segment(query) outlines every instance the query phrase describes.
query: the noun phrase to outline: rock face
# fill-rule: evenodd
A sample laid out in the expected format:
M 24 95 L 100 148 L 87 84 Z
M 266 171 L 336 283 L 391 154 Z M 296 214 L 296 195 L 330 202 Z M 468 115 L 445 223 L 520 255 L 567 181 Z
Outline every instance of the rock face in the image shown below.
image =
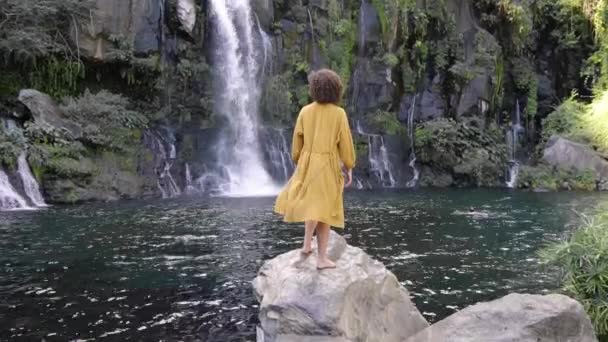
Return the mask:
M 589 147 L 585 145 L 573 142 L 564 138 L 558 136 L 554 136 L 548 142 L 543 154 L 543 161 L 560 169 L 575 169 L 579 171 L 594 170 L 598 179 L 608 179 L 608 162 Z
M 178 18 L 183 28 L 187 33 L 192 34 L 196 23 L 196 5 L 194 0 L 178 0 L 177 5 L 177 12 Z
M 379 262 L 372 259 L 360 249 L 347 245 L 346 241 L 336 233 L 332 232 L 329 247 L 329 257 L 337 263 L 337 269 L 318 271 L 316 267 L 316 255 L 305 257 L 297 250 L 286 253 L 266 262 L 260 270 L 254 284 L 255 293 L 260 303 L 260 318 L 262 330 L 259 335 L 264 337 L 264 342 L 289 341 L 375 341 L 381 342 L 402 341 L 429 326 L 410 300 L 407 290 L 401 286 L 395 276 Z
M 142 54 L 158 51 L 159 47 L 158 38 L 160 34 L 159 21 L 163 10 L 161 1 L 154 1 L 136 0 L 132 1 L 114 0 L 96 0 L 95 7 L 91 12 L 90 20 L 80 23 L 79 28 L 72 31 L 73 39 L 80 48 L 81 52 L 84 56 L 98 60 L 110 60 L 116 57 L 115 55 L 120 53 L 119 45 L 125 45 L 132 46 L 135 53 Z M 111 41 L 106 37 L 111 37 L 117 41 Z M 180 1 L 181 4 L 190 1 Z
M 512 294 L 494 301 L 475 305 L 467 308 L 435 324 L 410 338 L 405 342 L 536 342 L 540 341 L 585 342 L 597 341 L 592 325 L 581 304 L 566 296 L 553 294 L 544 296 L 538 295 Z
M 20 91 L 18 98 L 21 103 L 27 107 L 31 114 L 34 121 L 39 124 L 50 126 L 55 129 L 68 131 L 75 140 L 82 136 L 82 130 L 80 126 L 63 118 L 59 109 L 53 100 L 48 95 L 32 89 L 25 89 Z

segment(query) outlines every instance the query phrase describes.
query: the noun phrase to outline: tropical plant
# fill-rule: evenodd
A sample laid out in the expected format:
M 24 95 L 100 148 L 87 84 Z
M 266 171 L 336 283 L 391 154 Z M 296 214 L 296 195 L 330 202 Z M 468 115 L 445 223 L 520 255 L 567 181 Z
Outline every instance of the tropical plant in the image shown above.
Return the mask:
M 551 244 L 540 252 L 541 258 L 545 264 L 557 266 L 562 270 L 563 287 L 564 291 L 582 303 L 590 317 L 600 340 L 604 342 L 608 340 L 608 210 L 608 206 L 602 205 L 597 208 L 596 213 L 589 215 L 582 215 L 582 226 L 574 231 L 569 239 Z

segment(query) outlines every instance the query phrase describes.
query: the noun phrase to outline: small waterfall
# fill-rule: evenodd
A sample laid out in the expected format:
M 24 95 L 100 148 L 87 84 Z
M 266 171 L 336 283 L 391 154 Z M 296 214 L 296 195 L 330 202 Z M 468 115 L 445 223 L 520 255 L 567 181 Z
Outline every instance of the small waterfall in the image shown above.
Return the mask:
M 163 198 L 171 198 L 179 196 L 181 192 L 172 174 L 171 169 L 176 158 L 176 148 L 174 142 L 174 140 L 155 132 L 147 131 L 144 136 L 144 143 L 152 150 L 154 157 L 155 172 L 157 175 L 157 186 Z
M 185 191 L 187 194 L 191 194 L 196 192 L 196 190 L 193 184 L 193 179 L 191 173 L 190 167 L 188 163 L 185 163 Z
M 289 180 L 295 168 L 295 166 L 291 158 L 290 149 L 286 135 L 286 131 L 278 129 L 267 129 L 265 136 L 265 155 L 270 164 L 271 175 L 278 181 L 283 183 Z
M 416 165 L 417 157 L 416 159 L 415 144 L 415 133 L 414 118 L 417 95 L 415 95 L 412 102 L 410 109 L 408 111 L 407 121 L 408 137 L 410 142 L 411 148 L 408 165 L 410 166 L 413 172 L 413 176 L 411 180 L 407 182 L 406 186 L 409 188 L 412 188 L 416 186 L 418 182 L 420 173 Z
M 368 160 L 370 164 L 370 171 L 376 178 L 382 187 L 392 188 L 396 186 L 396 181 L 393 174 L 393 167 L 390 161 L 384 139 L 383 135 L 365 133 L 361 125 L 360 121 L 356 121 L 355 126 L 356 132 L 361 135 L 367 137 L 368 141 Z M 363 188 L 363 184 L 359 182 Z
M 216 178 L 222 180 L 218 187 L 227 196 L 251 196 L 275 194 L 280 190 L 264 166 L 259 134 L 260 128 L 258 116 L 258 107 L 261 87 L 259 80 L 260 66 L 258 61 L 259 57 L 254 41 L 253 28 L 253 14 L 248 0 L 209 0 L 214 31 L 214 64 L 216 71 L 216 111 L 224 116 L 228 124 L 218 145 L 217 154 L 220 170 Z
M 18 173 L 21 179 L 23 185 L 23 189 L 25 193 L 29 198 L 32 204 L 37 207 L 45 207 L 47 206 L 41 193 L 39 185 L 32 173 L 29 165 L 26 158 L 26 154 L 22 153 L 18 158 Z
M 382 186 L 392 188 L 396 186 L 396 182 L 392 172 L 392 166 L 388 156 L 388 152 L 382 135 L 368 135 L 369 146 L 368 148 L 369 154 L 370 170 L 377 178 Z
M 519 148 L 519 135 L 525 131 L 521 123 L 521 114 L 519 100 L 516 100 L 515 112 L 510 129 L 506 133 L 506 139 L 509 152 L 508 174 L 508 178 L 506 181 L 506 186 L 510 188 L 515 188 L 517 184 L 517 180 L 519 172 L 520 166 L 517 156 L 517 152 Z
M 0 210 L 30 209 L 26 201 L 15 189 L 11 184 L 8 176 L 4 170 L 0 169 Z
M 257 13 L 255 13 L 256 22 L 259 36 L 262 41 L 263 55 L 262 69 L 261 74 L 263 77 L 267 72 L 272 74 L 273 64 L 272 65 L 273 58 L 273 48 L 272 41 L 270 37 L 262 28 Z

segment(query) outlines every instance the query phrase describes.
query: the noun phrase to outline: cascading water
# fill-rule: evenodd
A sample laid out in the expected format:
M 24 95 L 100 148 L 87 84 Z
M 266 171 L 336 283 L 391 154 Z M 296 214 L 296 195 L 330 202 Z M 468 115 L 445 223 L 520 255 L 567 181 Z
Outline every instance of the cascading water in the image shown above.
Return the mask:
M 416 103 L 417 95 L 415 95 L 412 102 L 410 109 L 408 111 L 407 121 L 408 137 L 410 142 L 411 148 L 408 165 L 410 166 L 413 172 L 413 176 L 411 180 L 407 182 L 406 186 L 409 188 L 415 187 L 418 182 L 420 173 L 416 165 L 417 157 L 416 159 L 415 144 L 415 139 L 414 135 L 415 131 L 414 122 L 415 107 Z
M 189 164 L 185 162 L 185 192 L 188 194 L 192 194 L 196 192 L 196 189 L 193 184 L 193 180 Z
M 164 135 L 150 131 L 146 131 L 144 135 L 144 144 L 152 150 L 154 157 L 155 172 L 157 176 L 157 186 L 163 198 L 171 198 L 179 196 L 181 192 L 172 174 L 171 169 L 176 158 L 176 149 L 173 140 L 168 138 Z
M 30 209 L 32 208 L 27 204 L 25 199 L 18 193 L 12 185 L 8 176 L 4 170 L 0 169 L 0 210 Z
M 219 184 L 219 191 L 222 196 L 251 196 L 276 194 L 279 189 L 268 172 L 264 167 L 259 138 L 258 107 L 260 92 L 260 86 L 258 79 L 260 68 L 253 32 L 253 16 L 248 0 L 209 0 L 215 36 L 215 54 L 214 63 L 216 71 L 216 110 L 225 117 L 228 124 L 221 139 L 217 150 L 219 163 L 223 169 L 221 173 L 222 184 Z
M 381 186 L 390 188 L 395 187 L 397 183 L 393 174 L 393 167 L 390 160 L 383 136 L 378 134 L 369 134 L 364 132 L 359 121 L 356 121 L 356 130 L 358 134 L 367 137 L 368 141 L 368 160 L 370 164 L 370 171 L 372 174 L 378 181 Z
M 290 149 L 286 136 L 287 134 L 285 130 L 275 129 L 266 129 L 264 134 L 265 148 L 265 155 L 270 165 L 270 171 L 273 178 L 281 182 L 286 182 L 291 176 L 295 167 L 291 158 Z
M 517 180 L 519 172 L 520 167 L 520 163 L 517 158 L 517 151 L 519 147 L 519 135 L 525 130 L 521 124 L 521 118 L 520 105 L 518 100 L 516 99 L 515 114 L 512 120 L 512 124 L 509 130 L 507 131 L 506 136 L 507 145 L 509 150 L 509 156 L 510 158 L 508 166 L 508 178 L 506 181 L 506 186 L 510 188 L 514 188 L 517 184 Z
M 40 191 L 39 185 L 32 173 L 26 158 L 25 152 L 18 157 L 18 173 L 21 179 L 23 185 L 23 189 L 26 195 L 30 200 L 33 205 L 37 207 L 46 207 L 47 205 Z

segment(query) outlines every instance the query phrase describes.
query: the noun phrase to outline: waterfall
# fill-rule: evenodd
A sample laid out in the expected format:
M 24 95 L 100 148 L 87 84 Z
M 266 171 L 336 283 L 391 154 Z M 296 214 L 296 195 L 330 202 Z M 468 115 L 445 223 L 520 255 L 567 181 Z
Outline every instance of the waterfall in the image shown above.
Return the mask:
M 414 118 L 417 95 L 415 95 L 412 102 L 410 109 L 408 110 L 407 123 L 408 137 L 410 142 L 411 148 L 409 160 L 408 164 L 411 168 L 413 172 L 413 176 L 411 180 L 407 182 L 406 186 L 409 188 L 415 187 L 418 182 L 420 173 L 416 165 L 417 157 L 416 159 L 415 144 L 415 135 Z
M 188 163 L 185 163 L 185 192 L 189 194 L 195 193 L 197 191 L 196 190 L 193 184 L 193 179 L 191 173 L 190 167 Z
M 393 168 L 389 157 L 387 148 L 385 144 L 384 138 L 382 135 L 365 133 L 361 125 L 360 121 L 356 121 L 355 126 L 356 132 L 361 135 L 367 137 L 368 141 L 368 160 L 370 164 L 370 171 L 372 175 L 374 175 L 382 187 L 387 187 L 391 188 L 396 186 L 397 183 L 394 177 Z M 361 188 L 364 186 L 361 182 Z M 359 189 L 359 185 L 357 182 L 357 186 Z
M 18 158 L 18 173 L 21 179 L 23 185 L 23 189 L 32 204 L 37 207 L 45 207 L 47 206 L 41 193 L 39 185 L 32 173 L 28 163 L 24 152 Z
M 255 15 L 258 31 L 261 41 L 262 39 L 263 55 L 262 70 L 261 74 L 262 76 L 266 75 L 266 72 L 272 72 L 273 67 L 272 63 L 273 59 L 272 60 L 273 47 L 272 42 L 270 36 L 262 29 L 257 12 Z M 270 61 L 270 65 L 267 69 L 267 67 Z
M 163 198 L 171 198 L 179 196 L 181 192 L 174 178 L 171 170 L 177 154 L 173 138 L 156 132 L 146 131 L 144 135 L 144 144 L 152 150 L 154 157 L 155 172 L 157 176 L 157 186 Z
M 0 169 L 0 209 L 3 210 L 26 209 L 31 209 L 28 205 L 26 201 L 15 189 L 10 182 L 8 175 L 6 174 L 4 170 Z
M 253 16 L 248 0 L 210 0 L 210 5 L 215 36 L 214 41 L 214 62 L 217 73 L 215 78 L 216 84 L 216 111 L 224 116 L 228 124 L 224 131 L 217 148 L 218 160 L 223 170 L 221 177 L 224 183 L 219 186 L 224 196 L 250 196 L 276 194 L 279 189 L 264 166 L 259 137 L 258 107 L 261 87 L 258 81 L 260 69 L 253 33 Z
M 521 118 L 520 105 L 518 100 L 516 99 L 515 114 L 512 120 L 512 124 L 510 128 L 506 134 L 506 139 L 509 152 L 508 174 L 508 178 L 506 181 L 506 186 L 510 188 L 516 187 L 517 183 L 518 173 L 519 175 L 520 164 L 517 158 L 517 151 L 519 147 L 519 135 L 525 130 L 521 124 Z
M 281 182 L 285 182 L 289 180 L 295 168 L 295 166 L 291 158 L 290 149 L 286 135 L 287 134 L 285 130 L 275 129 L 266 129 L 264 140 L 265 144 L 265 155 L 270 165 L 270 171 L 273 178 Z
M 368 135 L 368 140 L 369 144 L 368 151 L 369 151 L 368 156 L 370 164 L 370 170 L 377 178 L 382 186 L 391 188 L 396 186 L 396 182 L 392 170 L 392 166 L 388 156 L 388 152 L 385 144 L 384 137 L 380 135 Z

